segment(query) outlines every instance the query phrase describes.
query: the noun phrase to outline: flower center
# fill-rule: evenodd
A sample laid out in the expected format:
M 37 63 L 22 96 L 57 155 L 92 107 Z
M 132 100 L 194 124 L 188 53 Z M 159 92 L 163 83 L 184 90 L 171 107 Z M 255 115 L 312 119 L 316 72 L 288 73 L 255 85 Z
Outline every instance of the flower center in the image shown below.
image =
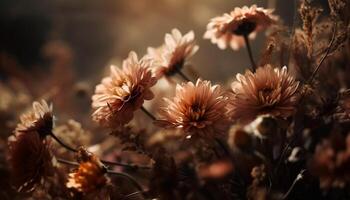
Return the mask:
M 260 102 L 265 106 L 262 107 L 269 107 L 274 106 L 276 102 L 279 99 L 275 99 L 273 96 L 274 89 L 270 87 L 266 87 L 268 88 L 264 88 L 260 90 L 259 91 L 258 93 Z
M 198 128 L 202 128 L 206 125 L 203 123 L 201 123 L 203 117 L 205 113 L 205 108 L 197 104 L 194 104 L 190 107 L 189 114 L 191 122 L 192 125 Z
M 256 23 L 252 21 L 244 20 L 244 21 L 240 23 L 236 29 L 232 30 L 233 33 L 237 35 L 248 35 L 255 30 L 256 27 Z

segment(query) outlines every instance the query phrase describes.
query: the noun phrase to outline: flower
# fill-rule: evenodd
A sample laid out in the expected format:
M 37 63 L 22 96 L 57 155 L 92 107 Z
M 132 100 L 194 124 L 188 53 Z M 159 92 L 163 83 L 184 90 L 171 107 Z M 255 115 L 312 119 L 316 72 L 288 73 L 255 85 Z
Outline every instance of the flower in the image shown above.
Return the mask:
M 250 7 L 245 6 L 241 8 L 236 7 L 236 8 L 228 14 L 226 13 L 222 16 L 212 18 L 207 26 L 207 30 L 204 35 L 204 39 L 210 39 L 213 44 L 217 44 L 220 49 L 226 49 L 228 45 L 234 50 L 238 50 L 240 47 L 244 46 L 244 40 L 243 36 L 245 35 L 252 39 L 255 38 L 257 32 L 267 28 L 272 24 L 276 23 L 278 17 L 272 14 L 273 10 L 263 8 L 253 5 Z
M 18 188 L 18 191 L 30 191 L 34 189 L 36 185 L 40 183 L 42 179 L 51 174 L 52 173 L 53 161 L 54 161 L 50 151 L 50 147 L 49 143 L 46 138 L 42 139 L 36 131 L 30 130 L 25 132 L 17 132 L 13 135 L 8 138 L 9 154 L 9 160 L 10 168 L 12 172 L 14 183 Z
M 260 115 L 267 114 L 276 117 L 286 118 L 290 116 L 294 113 L 298 97 L 297 92 L 299 83 L 287 72 L 286 66 L 281 69 L 277 68 L 273 69 L 270 65 L 266 65 L 263 67 L 259 67 L 255 73 L 248 71 L 244 74 L 246 75 L 237 74 L 236 78 L 237 80 L 232 83 L 232 94 L 230 100 L 232 119 L 244 123 L 250 122 Z
M 169 76 L 176 74 L 177 70 L 181 70 L 186 60 L 195 54 L 199 48 L 194 41 L 194 35 L 193 31 L 191 31 L 182 36 L 181 32 L 177 29 L 173 29 L 171 34 L 166 34 L 165 39 L 165 44 L 158 48 L 148 48 L 148 57 L 152 58 L 155 62 L 155 65 L 159 66 L 156 70 L 157 77 L 160 77 L 164 75 Z
M 343 187 L 350 182 L 350 134 L 345 139 L 343 136 L 337 137 L 339 138 L 332 137 L 323 141 L 323 142 L 317 145 L 314 155 L 309 164 L 309 171 L 320 179 L 320 184 L 321 188 L 338 187 Z
M 219 134 L 225 133 L 229 126 L 229 121 L 227 113 L 228 111 L 226 107 L 228 100 L 224 95 L 219 85 L 212 86 L 210 81 L 203 81 L 199 79 L 195 85 L 191 82 L 184 83 L 176 86 L 176 92 L 175 96 L 172 100 L 165 98 L 164 100 L 167 106 L 162 108 L 160 114 L 162 118 L 155 123 L 166 128 L 181 128 L 187 135 L 192 136 L 210 137 Z
M 32 104 L 33 109 L 28 111 L 28 112 L 21 115 L 20 118 L 20 122 L 17 126 L 15 132 L 22 132 L 33 131 L 39 133 L 41 137 L 43 137 L 51 133 L 53 126 L 53 121 L 52 104 L 49 106 L 47 102 L 44 100 L 40 101 L 42 102 L 36 102 L 38 101 L 33 102 L 33 106 Z
M 92 97 L 92 106 L 95 110 L 91 117 L 103 126 L 112 127 L 119 127 L 127 123 L 132 120 L 134 111 L 142 107 L 144 100 L 151 100 L 154 96 L 150 89 L 156 82 L 156 78 L 152 74 L 149 68 L 151 65 L 151 61 L 143 58 L 139 60 L 135 52 L 130 52 L 128 58 L 123 61 L 122 70 L 112 65 L 110 76 L 104 78 L 99 85 L 96 86 L 95 93 Z
M 108 179 L 105 175 L 107 171 L 105 167 L 99 159 L 94 155 L 89 152 L 85 149 L 81 147 L 78 152 L 78 160 L 80 163 L 78 169 L 74 172 L 69 174 L 68 182 L 66 184 L 66 188 L 73 188 L 80 192 L 84 193 L 84 194 L 92 192 L 104 186 L 108 183 Z

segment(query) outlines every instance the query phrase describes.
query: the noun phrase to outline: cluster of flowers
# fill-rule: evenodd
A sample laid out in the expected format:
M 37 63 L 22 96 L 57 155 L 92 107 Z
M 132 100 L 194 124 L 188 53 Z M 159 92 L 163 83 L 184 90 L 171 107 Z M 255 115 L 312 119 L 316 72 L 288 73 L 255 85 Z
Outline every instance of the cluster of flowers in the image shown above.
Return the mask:
M 297 198 L 300 192 L 293 192 L 298 182 L 306 176 L 305 186 L 297 187 L 303 192 L 318 180 L 321 188 L 349 188 L 350 178 L 350 131 L 348 123 L 350 119 L 350 94 L 345 86 L 331 98 L 323 99 L 319 90 L 331 96 L 329 90 L 323 88 L 321 68 L 325 59 L 346 41 L 340 35 L 342 28 L 349 29 L 341 14 L 348 5 L 342 1 L 334 5 L 334 0 L 330 0 L 334 21 L 332 37 L 327 48 L 321 52 L 323 56 L 316 67 L 301 65 L 295 60 L 294 68 L 285 66 L 281 67 L 266 59 L 258 64 L 254 61 L 248 41 L 254 38 L 258 32 L 268 28 L 279 27 L 278 18 L 270 10 L 255 6 L 236 8 L 231 12 L 212 19 L 209 23 L 203 38 L 209 39 L 221 49 L 231 47 L 234 51 L 246 46 L 252 67 L 243 74 L 237 74 L 228 91 L 221 86 L 200 78 L 193 82 L 182 71 L 188 59 L 196 53 L 199 47 L 195 43 L 194 33 L 191 31 L 183 36 L 177 28 L 165 36 L 165 43 L 157 48 L 148 48 L 148 54 L 139 59 L 133 50 L 123 62 L 121 68 L 111 66 L 109 75 L 96 86 L 95 93 L 92 97 L 92 119 L 118 137 L 130 143 L 136 142 L 136 138 L 124 136 L 135 134 L 139 137 L 147 138 L 142 150 L 153 160 L 152 169 L 150 185 L 141 185 L 128 174 L 111 170 L 110 166 L 123 164 L 102 160 L 82 147 L 78 149 L 69 146 L 63 142 L 53 133 L 54 119 L 52 108 L 46 101 L 34 102 L 32 110 L 20 117 L 21 121 L 8 141 L 9 145 L 9 162 L 14 175 L 14 182 L 19 191 L 31 191 L 45 179 L 55 173 L 55 168 L 65 164 L 76 166 L 76 170 L 67 175 L 66 187 L 85 198 L 113 183 L 108 175 L 116 174 L 125 177 L 139 190 L 122 198 L 197 199 L 276 199 Z M 176 84 L 175 95 L 164 99 L 162 106 L 156 111 L 160 114 L 155 116 L 144 106 L 144 102 L 154 99 L 157 82 L 161 79 L 172 80 L 177 73 L 186 81 Z M 155 138 L 156 134 L 135 133 L 130 124 L 138 110 L 144 111 L 151 119 L 156 127 L 164 128 L 161 139 Z M 298 30 L 304 34 L 295 39 L 307 46 L 316 33 L 308 34 L 308 23 L 316 23 L 317 13 L 305 0 L 300 9 L 305 28 Z M 76 154 L 77 162 L 68 161 L 54 156 L 52 149 L 52 139 Z M 176 151 L 168 149 L 166 133 L 176 135 Z M 268 45 L 267 50 L 272 58 L 271 48 L 281 50 L 277 41 Z M 335 134 L 325 134 L 324 138 L 312 136 L 317 131 L 322 132 L 327 131 Z M 301 71 L 308 67 L 311 72 L 304 78 Z M 152 146 L 149 141 L 161 140 Z M 348 192 L 344 192 L 345 198 L 350 196 Z M 316 60 L 309 57 L 309 63 Z M 213 195 L 215 191 L 219 192 L 218 196 Z

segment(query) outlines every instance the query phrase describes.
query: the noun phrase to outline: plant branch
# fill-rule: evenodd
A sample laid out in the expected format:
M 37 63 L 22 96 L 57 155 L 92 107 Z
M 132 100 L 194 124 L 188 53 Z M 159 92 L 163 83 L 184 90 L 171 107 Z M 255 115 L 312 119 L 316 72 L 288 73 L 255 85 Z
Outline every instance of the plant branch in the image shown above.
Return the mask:
M 112 165 L 119 166 L 127 168 L 136 169 L 152 169 L 152 167 L 148 166 L 144 166 L 132 165 L 123 163 L 115 162 L 111 161 L 101 160 L 101 162 L 107 165 Z M 78 152 L 78 150 L 72 147 L 71 147 L 65 143 L 60 140 L 57 136 L 52 133 L 49 135 L 54 138 L 60 145 L 68 150 L 73 152 L 76 153 Z
M 328 45 L 327 49 L 324 55 L 321 59 L 319 63 L 315 69 L 307 82 L 311 84 L 316 75 L 324 61 L 327 57 L 329 54 L 331 50 L 331 48 L 335 40 L 337 25 L 337 23 L 335 22 L 333 27 L 333 31 L 331 40 Z

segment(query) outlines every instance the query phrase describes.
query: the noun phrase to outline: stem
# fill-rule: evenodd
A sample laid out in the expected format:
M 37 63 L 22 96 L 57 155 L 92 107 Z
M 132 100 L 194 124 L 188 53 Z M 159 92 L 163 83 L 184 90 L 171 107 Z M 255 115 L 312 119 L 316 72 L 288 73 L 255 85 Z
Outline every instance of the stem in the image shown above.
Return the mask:
M 297 176 L 288 190 L 283 196 L 282 199 L 286 199 L 291 192 L 294 188 L 297 182 L 303 178 L 303 174 L 306 170 L 304 169 L 302 170 L 301 170 L 299 174 Z
M 156 120 L 156 117 L 146 109 L 142 106 L 141 109 L 144 113 L 154 121 Z
M 116 172 L 112 170 L 107 170 L 107 173 L 113 175 L 119 176 L 127 179 L 137 188 L 141 191 L 143 191 L 141 185 L 131 176 L 125 173 L 117 172 Z M 70 161 L 63 159 L 58 158 L 57 161 L 64 164 L 75 166 L 79 166 L 79 164 L 75 162 Z
M 111 161 L 101 160 L 101 162 L 107 165 L 113 165 L 118 166 L 125 167 L 133 169 L 152 169 L 151 167 L 147 166 L 142 166 L 132 165 L 116 162 Z M 66 144 L 60 140 L 57 136 L 52 133 L 49 135 L 52 136 L 60 145 L 68 150 L 73 152 L 76 153 L 79 151 L 75 149 Z
M 137 195 L 141 193 L 142 195 L 143 191 L 137 191 L 135 192 L 134 192 L 123 197 L 123 200 L 126 199 L 130 199 L 128 198 L 132 199 L 134 199 L 130 197 L 134 197 L 132 196 Z
M 55 141 L 59 143 L 60 145 L 68 150 L 76 153 L 77 152 L 79 151 L 77 150 L 76 149 L 71 147 L 63 142 L 52 132 L 51 131 L 50 136 L 55 139 Z
M 186 81 L 190 82 L 191 80 L 180 70 L 182 69 L 176 69 L 176 72 Z
M 255 72 L 256 70 L 256 65 L 254 61 L 250 45 L 249 41 L 248 36 L 249 35 L 245 34 L 243 35 L 244 39 L 247 49 L 249 57 L 252 67 L 252 72 Z
M 149 166 L 140 166 L 132 164 L 133 165 L 123 163 L 119 163 L 111 161 L 101 160 L 101 162 L 107 165 L 115 165 L 129 168 L 134 169 L 144 169 L 148 170 L 153 168 Z
M 131 182 L 135 187 L 141 191 L 143 191 L 142 186 L 131 176 L 125 173 L 116 172 L 111 170 L 107 170 L 107 173 L 113 175 L 119 176 L 125 178 Z
M 65 159 L 57 158 L 57 161 L 64 164 L 75 166 L 79 166 L 79 164 L 75 162 L 66 160 Z
M 315 69 L 310 77 L 310 79 L 306 82 L 311 83 L 312 83 L 312 82 L 321 66 L 324 61 L 327 57 L 330 52 L 332 46 L 334 41 L 335 41 L 336 32 L 336 28 L 337 24 L 335 21 L 333 28 L 333 32 L 332 36 L 331 41 L 330 41 L 325 54 L 324 55 L 321 59 L 319 63 Z

